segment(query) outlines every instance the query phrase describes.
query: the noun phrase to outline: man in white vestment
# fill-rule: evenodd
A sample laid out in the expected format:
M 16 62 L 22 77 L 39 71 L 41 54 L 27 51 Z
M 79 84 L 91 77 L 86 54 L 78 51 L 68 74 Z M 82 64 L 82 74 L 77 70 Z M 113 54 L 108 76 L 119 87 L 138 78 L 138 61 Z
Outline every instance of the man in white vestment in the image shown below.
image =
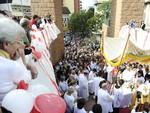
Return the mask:
M 126 67 L 128 68 L 122 73 L 122 79 L 127 82 L 128 82 L 132 81 L 135 75 L 135 72 L 133 70 L 132 71 L 130 67 Z
M 94 94 L 96 98 L 95 99 L 97 104 L 97 99 L 99 87 L 100 82 L 104 80 L 106 80 L 100 76 L 102 75 L 96 75 L 98 76 L 94 77 L 93 83 L 94 87 Z
M 101 82 L 100 85 L 100 89 L 98 91 L 98 99 L 97 104 L 100 104 L 102 108 L 102 113 L 106 113 L 113 112 L 112 104 L 113 100 L 113 96 L 110 95 L 107 90 L 107 84 L 105 80 Z
M 84 97 L 82 98 L 88 99 L 89 96 L 88 85 L 87 73 L 84 73 L 83 70 L 81 70 L 79 76 L 79 97 Z
M 88 77 L 89 82 L 88 86 L 89 84 L 89 93 L 92 94 L 94 93 L 94 84 L 93 81 L 95 76 L 96 78 L 96 71 L 97 73 L 96 69 L 92 69 L 94 70 L 91 70 Z
M 69 88 L 67 92 L 65 93 L 64 97 L 67 107 L 67 109 L 66 113 L 72 113 L 73 111 L 75 100 L 74 96 L 73 95 L 74 89 L 73 88 Z
M 28 83 L 31 79 L 31 75 L 29 71 L 26 69 L 24 65 L 22 65 L 16 61 L 12 61 L 14 60 L 16 60 L 20 57 L 20 53 L 19 50 L 20 50 L 24 49 L 24 45 L 25 44 L 21 43 L 22 38 L 26 37 L 25 31 L 24 30 L 20 25 L 16 23 L 12 20 L 1 15 L 0 16 L 0 53 L 0 106 L 2 102 L 5 95 L 14 89 L 16 89 L 20 81 L 23 80 Z M 5 108 L 1 107 L 3 113 L 11 113 L 11 112 L 6 110 Z

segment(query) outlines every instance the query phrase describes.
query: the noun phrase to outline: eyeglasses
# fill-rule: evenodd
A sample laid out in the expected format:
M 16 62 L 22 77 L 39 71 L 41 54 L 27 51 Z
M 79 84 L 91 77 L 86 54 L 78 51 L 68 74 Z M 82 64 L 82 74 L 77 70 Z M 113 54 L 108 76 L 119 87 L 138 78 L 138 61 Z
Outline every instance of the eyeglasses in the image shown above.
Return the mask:
M 21 40 L 17 41 L 16 41 L 9 43 L 13 46 L 19 48 L 24 48 L 25 46 L 23 41 Z
M 17 41 L 11 42 L 11 44 L 15 44 L 24 45 L 24 42 L 21 40 Z

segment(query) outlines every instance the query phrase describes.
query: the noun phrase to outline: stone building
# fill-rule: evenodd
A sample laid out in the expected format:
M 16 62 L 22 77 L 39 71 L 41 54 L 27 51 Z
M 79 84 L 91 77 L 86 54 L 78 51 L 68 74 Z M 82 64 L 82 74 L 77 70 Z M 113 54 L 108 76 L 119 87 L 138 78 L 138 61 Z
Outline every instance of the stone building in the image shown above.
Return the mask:
M 137 26 L 140 26 L 141 21 L 145 20 L 144 19 L 144 0 L 111 0 L 111 10 L 110 25 L 108 29 L 104 28 L 106 33 L 108 31 L 107 36 L 114 37 L 118 37 L 119 32 L 120 28 L 128 22 L 132 20 L 135 20 L 137 22 Z
M 54 41 L 53 42 L 51 45 L 50 49 L 51 55 L 51 59 L 54 65 L 57 62 L 63 57 L 64 53 L 64 44 L 63 33 L 61 32 L 63 32 L 62 28 L 63 30 L 62 15 L 62 6 L 63 8 L 62 3 L 63 5 L 62 0 L 31 0 L 31 5 L 32 13 L 35 14 L 39 15 L 40 16 L 45 16 L 50 14 L 58 27 L 60 29 L 61 33 L 62 34 L 59 34 L 58 38 Z
M 8 11 L 9 12 L 14 16 L 21 17 L 25 15 L 29 16 L 30 18 L 31 14 L 31 3 L 30 5 L 31 1 L 32 0 L 0 0 L 0 10 Z

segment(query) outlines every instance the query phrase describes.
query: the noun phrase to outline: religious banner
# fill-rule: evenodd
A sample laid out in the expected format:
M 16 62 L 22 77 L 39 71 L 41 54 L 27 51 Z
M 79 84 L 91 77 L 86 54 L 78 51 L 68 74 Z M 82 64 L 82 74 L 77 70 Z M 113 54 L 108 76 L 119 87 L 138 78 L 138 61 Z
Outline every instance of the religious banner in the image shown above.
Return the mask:
M 105 57 L 107 62 L 113 66 L 117 66 L 127 61 L 130 62 L 137 62 L 146 63 L 150 63 L 150 43 L 149 45 L 150 39 L 150 33 L 149 31 L 145 31 L 139 28 L 131 28 L 127 25 L 125 26 L 123 26 L 120 31 L 119 38 L 114 38 L 108 37 L 104 38 L 102 44 L 103 42 L 103 51 L 104 57 Z

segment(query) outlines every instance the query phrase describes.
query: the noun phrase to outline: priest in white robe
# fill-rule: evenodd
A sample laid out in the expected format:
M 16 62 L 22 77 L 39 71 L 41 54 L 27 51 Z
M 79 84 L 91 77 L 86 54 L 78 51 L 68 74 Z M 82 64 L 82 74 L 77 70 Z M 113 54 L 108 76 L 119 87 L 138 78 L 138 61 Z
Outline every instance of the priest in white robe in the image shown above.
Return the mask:
M 89 89 L 89 93 L 92 94 L 94 93 L 94 84 L 93 81 L 95 76 L 96 78 L 96 71 L 97 73 L 96 69 L 92 69 L 94 70 L 90 71 L 88 78 L 89 84 L 88 83 Z
M 79 97 L 84 97 L 82 98 L 88 99 L 89 96 L 88 85 L 87 73 L 84 73 L 83 70 L 82 70 L 79 75 Z
M 94 77 L 93 83 L 94 89 L 94 93 L 96 102 L 97 104 L 97 99 L 99 87 L 100 82 L 106 79 L 102 78 L 100 75 L 96 75 L 98 76 Z
M 97 104 L 100 104 L 102 108 L 102 113 L 106 113 L 113 112 L 112 104 L 113 102 L 113 96 L 110 95 L 107 90 L 107 85 L 106 81 L 102 81 L 100 84 L 100 88 L 98 92 L 98 99 Z

